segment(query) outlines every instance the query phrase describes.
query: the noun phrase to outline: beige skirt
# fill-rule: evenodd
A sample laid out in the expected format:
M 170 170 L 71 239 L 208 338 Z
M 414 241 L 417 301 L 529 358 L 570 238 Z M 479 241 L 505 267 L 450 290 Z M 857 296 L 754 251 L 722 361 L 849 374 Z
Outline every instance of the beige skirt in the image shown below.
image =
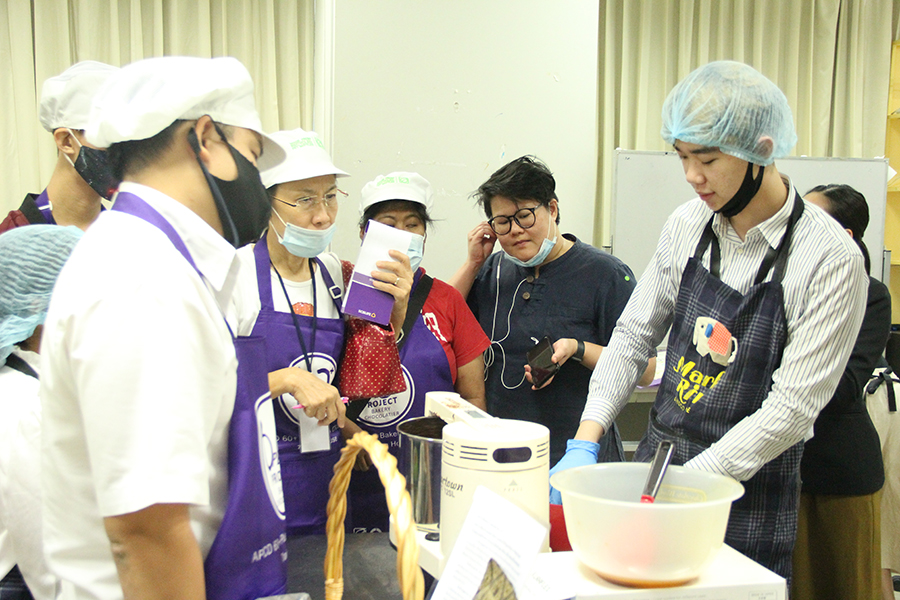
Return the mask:
M 880 438 L 885 470 L 885 484 L 882 491 L 881 506 L 881 525 L 882 567 L 890 569 L 895 572 L 900 572 L 900 412 L 889 412 L 887 386 L 884 382 L 874 393 L 866 397 L 867 409 Z M 897 403 L 900 404 L 900 382 L 895 381 L 893 387 Z M 881 373 L 881 368 L 876 373 Z

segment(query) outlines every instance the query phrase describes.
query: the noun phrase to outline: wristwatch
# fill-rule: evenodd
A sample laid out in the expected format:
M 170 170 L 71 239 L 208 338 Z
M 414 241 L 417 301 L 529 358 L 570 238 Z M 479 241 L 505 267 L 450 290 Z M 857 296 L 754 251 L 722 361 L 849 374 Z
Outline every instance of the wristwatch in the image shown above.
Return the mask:
M 583 360 L 585 352 L 585 343 L 579 339 L 577 342 L 577 348 L 575 352 L 571 357 L 571 359 L 576 361 L 580 363 Z

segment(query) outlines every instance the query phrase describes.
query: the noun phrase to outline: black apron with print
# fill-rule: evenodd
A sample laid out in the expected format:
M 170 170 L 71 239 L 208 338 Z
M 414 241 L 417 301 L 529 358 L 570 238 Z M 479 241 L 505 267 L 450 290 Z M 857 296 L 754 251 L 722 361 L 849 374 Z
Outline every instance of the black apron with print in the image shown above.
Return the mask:
M 803 202 L 794 190 L 793 211 L 778 249 L 769 248 L 752 287 L 745 296 L 719 280 L 720 247 L 710 219 L 683 273 L 667 348 L 666 369 L 651 415 L 649 427 L 635 454 L 635 460 L 649 461 L 661 439 L 673 440 L 676 447 L 673 464 L 684 464 L 712 445 L 739 422 L 759 409 L 770 392 L 773 374 L 780 364 L 787 337 L 782 281 L 785 272 L 793 230 L 804 209 Z M 746 494 L 732 505 L 725 543 L 787 579 L 790 575 L 800 489 L 799 466 L 803 446 L 802 441 L 766 464 L 750 480 L 743 482 Z M 711 245 L 710 270 L 703 268 L 702 257 Z M 774 268 L 771 281 L 762 282 Z

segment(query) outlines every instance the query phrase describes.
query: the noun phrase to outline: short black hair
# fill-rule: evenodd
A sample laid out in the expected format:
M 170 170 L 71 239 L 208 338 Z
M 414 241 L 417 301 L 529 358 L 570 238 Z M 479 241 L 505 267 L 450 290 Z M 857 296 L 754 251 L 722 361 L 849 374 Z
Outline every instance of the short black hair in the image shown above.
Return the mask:
M 871 262 L 867 248 L 862 238 L 869 223 L 869 209 L 864 195 L 851 186 L 844 184 L 829 184 L 816 186 L 808 191 L 806 195 L 815 192 L 821 193 L 828 199 L 829 205 L 827 212 L 843 227 L 850 230 L 854 240 L 860 248 L 864 257 L 866 272 L 871 272 Z
M 107 150 L 107 157 L 114 176 L 117 180 L 122 181 L 126 174 L 138 172 L 157 161 L 171 145 L 174 139 L 175 133 L 185 120 L 177 120 L 154 136 L 139 140 L 131 140 L 112 144 Z M 228 140 L 233 138 L 234 128 L 228 125 L 217 124 Z
M 472 195 L 484 211 L 488 218 L 492 218 L 491 199 L 496 196 L 503 196 L 517 203 L 526 200 L 535 200 L 547 208 L 552 200 L 558 199 L 555 193 L 555 180 L 552 173 L 545 163 L 535 156 L 525 155 L 510 162 L 493 173 L 489 179 L 478 188 Z M 559 210 L 556 220 L 559 224 Z
M 361 229 L 364 229 L 368 221 L 375 219 L 381 213 L 390 210 L 402 208 L 412 208 L 425 226 L 427 228 L 433 223 L 433 219 L 429 215 L 425 206 L 420 203 L 407 200 L 397 199 L 390 199 L 375 203 L 366 208 L 360 220 L 359 225 Z

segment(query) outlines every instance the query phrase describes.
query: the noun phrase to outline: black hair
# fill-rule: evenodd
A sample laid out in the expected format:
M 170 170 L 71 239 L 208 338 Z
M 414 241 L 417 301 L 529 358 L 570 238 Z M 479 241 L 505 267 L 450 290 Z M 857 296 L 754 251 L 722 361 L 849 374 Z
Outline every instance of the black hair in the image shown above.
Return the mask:
M 396 199 L 391 199 L 375 203 L 366 208 L 363 215 L 360 220 L 359 225 L 362 230 L 370 220 L 374 220 L 380 213 L 390 210 L 399 209 L 412 208 L 425 226 L 427 228 L 432 225 L 433 220 L 428 214 L 426 207 L 421 203 L 408 200 Z
M 828 200 L 828 213 L 843 227 L 850 230 L 854 240 L 860 248 L 864 257 L 866 272 L 870 272 L 871 266 L 870 257 L 866 246 L 862 239 L 869 222 L 869 209 L 864 195 L 849 185 L 843 184 L 818 185 L 810 190 L 806 194 L 817 192 L 825 196 Z
M 107 150 L 107 157 L 115 178 L 120 181 L 124 179 L 125 175 L 138 172 L 152 164 L 162 156 L 170 147 L 174 140 L 175 134 L 178 129 L 185 120 L 177 120 L 154 136 L 139 140 L 131 140 L 112 144 Z M 217 124 L 228 139 L 232 139 L 234 131 L 232 126 L 221 124 Z
M 493 173 L 488 180 L 479 187 L 472 195 L 476 201 L 482 208 L 488 218 L 492 218 L 491 200 L 496 196 L 501 196 L 509 199 L 516 203 L 527 200 L 533 200 L 548 208 L 551 200 L 558 199 L 555 193 L 555 180 L 551 171 L 541 160 L 534 156 L 525 155 L 510 162 Z M 558 210 L 556 220 L 558 225 L 560 220 Z

